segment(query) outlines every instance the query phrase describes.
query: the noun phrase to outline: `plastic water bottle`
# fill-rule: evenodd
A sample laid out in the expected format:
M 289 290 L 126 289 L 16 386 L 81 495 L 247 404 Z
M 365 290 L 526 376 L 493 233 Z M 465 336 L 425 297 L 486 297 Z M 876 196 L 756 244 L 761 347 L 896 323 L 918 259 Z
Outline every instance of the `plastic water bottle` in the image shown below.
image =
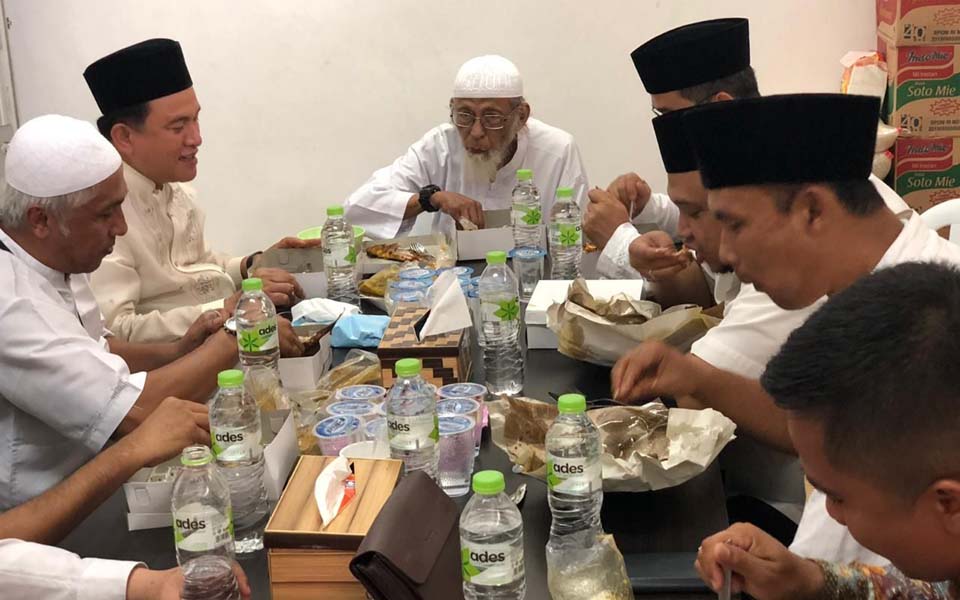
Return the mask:
M 359 305 L 359 295 L 355 270 L 357 257 L 355 240 L 353 228 L 347 223 L 344 217 L 344 208 L 340 206 L 327 207 L 327 219 L 322 228 L 322 241 L 324 261 L 324 268 L 327 278 L 328 298 L 355 305 Z
M 586 531 L 600 532 L 600 512 L 603 496 L 602 488 L 601 449 L 599 430 L 585 414 L 586 404 L 585 397 L 578 394 L 564 394 L 558 400 L 559 414 L 547 433 L 545 444 L 547 467 L 548 500 L 552 515 L 551 537 Z
M 263 549 L 263 530 L 267 514 L 267 498 L 263 481 L 264 469 L 261 422 L 261 414 L 255 399 L 245 391 L 243 371 L 226 369 L 218 374 L 219 391 L 209 407 L 209 412 L 212 446 L 219 472 L 226 479 L 230 492 L 233 517 L 236 554 L 246 554 Z
M 439 426 L 435 393 L 421 377 L 421 363 L 419 359 L 408 358 L 397 361 L 395 368 L 397 378 L 387 397 L 385 406 L 391 458 L 403 461 L 406 473 L 421 470 L 437 482 L 438 462 Z
M 240 360 L 243 367 L 256 366 L 265 366 L 276 368 L 280 353 L 276 311 L 274 304 L 263 291 L 262 279 L 250 278 L 243 281 L 242 286 L 243 293 L 238 301 L 235 313 Z
M 190 560 L 202 555 L 218 555 L 232 559 L 234 555 L 234 542 L 230 493 L 227 483 L 216 467 L 213 455 L 206 446 L 189 446 L 182 451 L 181 460 L 182 466 L 174 480 L 171 504 L 175 542 L 178 563 L 182 566 Z
M 579 277 L 582 251 L 582 231 L 581 212 L 579 207 L 573 200 L 573 188 L 558 188 L 556 200 L 551 210 L 549 230 L 549 250 L 551 262 L 551 279 L 560 280 L 571 280 Z
M 506 253 L 502 251 L 492 251 L 487 254 L 487 265 L 479 281 L 479 292 L 483 354 L 487 388 L 492 395 L 517 395 L 523 387 L 523 357 L 519 341 L 520 309 L 517 278 L 506 264 Z
M 222 556 L 210 555 L 204 555 L 189 560 L 182 568 L 184 581 L 180 596 L 181 600 L 240 600 L 241 597 L 237 580 L 232 568 L 232 562 Z
M 523 549 L 523 531 L 521 515 L 518 509 L 504 492 L 504 476 L 498 471 L 486 470 L 474 474 L 472 482 L 473 496 L 465 506 L 459 521 L 464 599 L 469 600 L 522 600 L 525 595 L 525 579 Z
M 540 194 L 532 179 L 532 170 L 526 169 L 520 169 L 516 171 L 517 183 L 512 192 L 512 206 L 511 217 L 515 247 L 539 247 L 541 243 L 542 210 Z

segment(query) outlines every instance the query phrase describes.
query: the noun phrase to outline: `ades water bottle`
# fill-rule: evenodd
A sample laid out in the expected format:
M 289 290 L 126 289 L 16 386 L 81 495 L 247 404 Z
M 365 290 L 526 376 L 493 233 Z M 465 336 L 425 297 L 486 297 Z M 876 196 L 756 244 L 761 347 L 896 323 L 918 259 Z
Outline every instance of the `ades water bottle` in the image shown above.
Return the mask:
M 182 451 L 181 460 L 182 465 L 174 480 L 171 505 L 177 558 L 181 566 L 191 559 L 205 555 L 220 555 L 232 559 L 234 555 L 234 543 L 230 494 L 227 482 L 219 472 L 210 449 L 205 446 L 189 446 Z

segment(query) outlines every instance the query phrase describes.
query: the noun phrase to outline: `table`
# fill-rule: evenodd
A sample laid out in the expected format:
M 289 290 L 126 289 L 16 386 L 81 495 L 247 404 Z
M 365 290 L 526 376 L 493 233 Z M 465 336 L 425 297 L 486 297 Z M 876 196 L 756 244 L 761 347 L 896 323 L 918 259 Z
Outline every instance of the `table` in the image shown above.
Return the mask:
M 605 496 L 602 517 L 605 530 L 614 534 L 632 576 L 642 573 L 671 577 L 691 574 L 693 554 L 702 539 L 728 525 L 719 469 L 715 465 L 704 474 L 677 488 L 642 494 L 609 494 Z M 126 507 L 122 491 L 117 491 L 60 545 L 83 556 L 144 561 L 152 568 L 162 569 L 176 566 L 172 532 L 169 528 L 128 532 L 125 519 Z M 525 556 L 529 600 L 547 600 L 545 554 L 550 519 L 545 483 L 513 473 L 507 455 L 491 444 L 486 433 L 477 468 L 499 469 L 505 474 L 508 491 L 523 483 L 527 483 L 527 494 L 522 510 L 525 527 Z M 593 397 L 609 395 L 609 369 L 578 362 L 549 350 L 528 351 L 525 395 L 548 400 L 548 392 L 560 393 L 577 389 Z M 240 561 L 251 582 L 256 600 L 269 598 L 266 552 Z M 658 593 L 646 594 L 638 593 L 638 597 L 678 600 L 716 597 L 712 593 L 702 591 L 677 594 Z M 462 497 L 457 502 L 462 508 L 468 497 Z

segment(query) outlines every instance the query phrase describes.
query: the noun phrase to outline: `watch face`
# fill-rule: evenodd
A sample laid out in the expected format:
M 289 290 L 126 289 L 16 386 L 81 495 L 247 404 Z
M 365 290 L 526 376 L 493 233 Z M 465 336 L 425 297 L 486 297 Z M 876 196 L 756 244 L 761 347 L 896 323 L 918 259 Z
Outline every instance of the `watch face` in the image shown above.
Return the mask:
M 237 331 L 237 326 L 236 317 L 229 317 L 224 323 L 224 329 L 231 333 L 235 335 Z

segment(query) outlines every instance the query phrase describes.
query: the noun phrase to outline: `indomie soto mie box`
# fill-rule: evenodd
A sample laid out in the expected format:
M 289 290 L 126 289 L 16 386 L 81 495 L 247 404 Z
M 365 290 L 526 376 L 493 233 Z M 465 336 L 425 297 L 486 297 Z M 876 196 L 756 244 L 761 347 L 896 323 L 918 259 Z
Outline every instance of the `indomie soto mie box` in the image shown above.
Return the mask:
M 905 200 L 910 207 L 920 212 L 947 200 L 960 197 L 960 138 L 902 138 L 897 140 L 895 147 L 896 158 L 894 187 L 896 192 Z
M 877 0 L 877 19 L 878 33 L 894 45 L 899 46 L 935 44 L 960 44 L 960 4 L 955 0 Z
M 878 50 L 885 56 L 888 67 L 887 121 L 890 125 L 902 128 L 904 136 L 925 136 L 960 135 L 960 46 L 947 45 L 916 47 L 900 47 L 888 46 L 881 38 L 878 42 Z

